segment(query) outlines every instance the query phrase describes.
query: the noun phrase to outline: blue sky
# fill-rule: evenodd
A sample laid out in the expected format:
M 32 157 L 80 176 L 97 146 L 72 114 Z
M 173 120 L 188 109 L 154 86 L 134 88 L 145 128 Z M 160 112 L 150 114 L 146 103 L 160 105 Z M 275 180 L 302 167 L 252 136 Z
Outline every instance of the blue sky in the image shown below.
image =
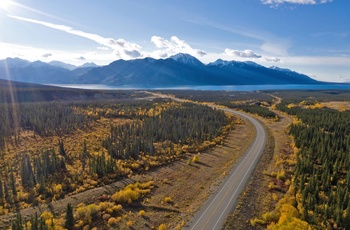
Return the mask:
M 158 58 L 166 58 L 179 52 L 188 53 L 207 63 L 214 61 L 219 58 L 226 60 L 253 61 L 265 66 L 277 66 L 290 69 L 307 74 L 315 79 L 327 81 L 350 81 L 350 1 L 346 0 L 224 0 L 217 1 L 201 0 L 179 0 L 175 1 L 137 0 L 130 1 L 108 0 L 95 1 L 91 0 L 58 1 L 18 0 L 0 0 L 0 60 L 9 57 L 17 57 L 33 61 L 38 60 L 47 62 L 57 60 L 77 65 L 89 62 L 104 65 L 118 59 L 129 59 L 149 57 Z

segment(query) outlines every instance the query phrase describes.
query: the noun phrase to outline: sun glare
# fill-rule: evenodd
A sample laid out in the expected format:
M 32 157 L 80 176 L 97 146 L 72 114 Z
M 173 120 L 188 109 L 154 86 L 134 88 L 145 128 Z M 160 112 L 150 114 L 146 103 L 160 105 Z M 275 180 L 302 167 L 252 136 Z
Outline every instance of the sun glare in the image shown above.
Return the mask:
M 7 10 L 8 10 L 11 5 L 13 2 L 14 1 L 8 0 L 0 0 L 0 8 Z

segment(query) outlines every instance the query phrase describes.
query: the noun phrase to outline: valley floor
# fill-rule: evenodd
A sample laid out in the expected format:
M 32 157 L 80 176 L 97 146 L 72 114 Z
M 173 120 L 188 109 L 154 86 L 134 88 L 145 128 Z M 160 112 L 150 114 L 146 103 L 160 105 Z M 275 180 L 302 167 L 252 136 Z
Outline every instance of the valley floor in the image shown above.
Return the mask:
M 141 175 L 135 175 L 130 178 L 119 181 L 109 185 L 82 192 L 51 203 L 48 205 L 41 205 L 38 207 L 23 209 L 21 213 L 24 218 L 32 216 L 37 212 L 51 211 L 57 216 L 63 216 L 68 203 L 71 203 L 73 207 L 83 202 L 89 204 L 98 201 L 101 196 L 112 194 L 129 184 L 137 181 L 141 182 L 146 181 L 154 181 L 155 187 L 149 195 L 139 202 L 123 207 L 124 211 L 124 218 L 132 222 L 132 226 L 128 226 L 122 221 L 118 227 L 140 229 L 149 229 L 156 228 L 164 222 L 169 229 L 184 225 L 184 221 L 188 221 L 195 211 L 199 209 L 208 196 L 212 193 L 234 163 L 245 151 L 253 139 L 254 135 L 254 131 L 251 125 L 241 121 L 227 136 L 223 144 L 199 154 L 189 154 L 185 158 L 170 165 L 159 168 Z M 0 216 L 0 222 L 4 225 L 10 224 L 10 219 L 15 218 L 15 213 Z M 196 155 L 198 156 L 198 162 L 189 164 L 186 162 Z M 171 202 L 164 202 L 166 197 L 171 197 Z M 142 216 L 139 215 L 140 210 L 144 210 L 146 214 Z

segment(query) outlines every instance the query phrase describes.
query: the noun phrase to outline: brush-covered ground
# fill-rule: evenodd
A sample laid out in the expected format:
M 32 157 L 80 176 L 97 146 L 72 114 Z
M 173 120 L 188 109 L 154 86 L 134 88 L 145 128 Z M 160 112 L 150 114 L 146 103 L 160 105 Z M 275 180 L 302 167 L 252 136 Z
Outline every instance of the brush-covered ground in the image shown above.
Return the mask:
M 3 110 L 0 142 L 1 146 L 0 201 L 0 227 L 24 228 L 75 229 L 114 229 L 127 228 L 134 229 L 172 227 L 182 227 L 208 196 L 220 180 L 249 145 L 254 135 L 252 127 L 238 118 L 207 106 L 183 102 L 175 102 L 164 99 L 133 100 L 110 100 L 61 102 L 21 103 L 4 103 L 0 105 Z

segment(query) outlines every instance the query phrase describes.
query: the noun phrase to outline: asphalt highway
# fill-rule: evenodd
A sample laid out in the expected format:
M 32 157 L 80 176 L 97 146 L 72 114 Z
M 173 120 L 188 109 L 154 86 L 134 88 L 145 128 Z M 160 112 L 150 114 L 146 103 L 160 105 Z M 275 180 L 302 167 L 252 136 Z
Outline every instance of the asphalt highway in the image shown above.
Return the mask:
M 221 229 L 227 217 L 235 207 L 237 203 L 237 199 L 247 184 L 264 150 L 266 141 L 266 132 L 263 126 L 254 118 L 246 114 L 230 109 L 210 106 L 214 108 L 223 110 L 226 112 L 237 115 L 251 122 L 256 129 L 255 138 L 248 150 L 234 166 L 214 193 L 212 194 L 199 211 L 197 211 L 187 225 L 186 230 L 212 230 Z M 158 93 L 153 93 L 147 92 L 155 96 L 163 98 L 170 98 L 176 101 L 185 101 L 185 100 Z
M 197 230 L 202 229 L 208 230 L 221 229 L 227 217 L 235 207 L 237 202 L 237 199 L 249 180 L 252 173 L 264 150 L 266 139 L 266 132 L 262 125 L 255 119 L 243 113 L 229 109 L 223 109 L 224 111 L 238 115 L 245 119 L 249 120 L 254 126 L 256 130 L 255 139 L 245 154 L 235 165 L 234 167 L 226 177 L 218 188 L 216 192 L 210 196 L 210 197 L 198 212 L 197 211 L 192 219 L 188 224 L 189 227 L 185 229 Z

